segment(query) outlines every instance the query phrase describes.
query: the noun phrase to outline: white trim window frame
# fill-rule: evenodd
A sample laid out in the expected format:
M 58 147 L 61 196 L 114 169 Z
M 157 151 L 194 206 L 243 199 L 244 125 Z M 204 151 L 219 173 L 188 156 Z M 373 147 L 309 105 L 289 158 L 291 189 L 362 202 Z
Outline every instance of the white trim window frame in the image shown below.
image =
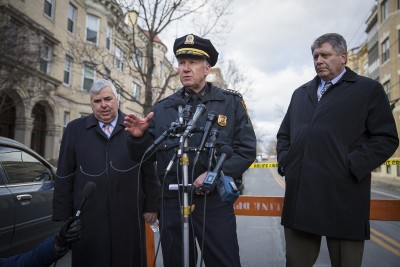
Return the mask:
M 107 24 L 106 33 L 106 49 L 109 51 L 111 51 L 112 47 L 112 39 L 113 29 L 111 25 L 109 24 Z
M 390 47 L 389 38 L 386 38 L 382 43 L 382 63 L 384 63 L 390 59 Z
M 83 67 L 82 86 L 82 91 L 84 91 L 89 92 L 94 80 L 96 75 L 96 71 L 94 66 L 88 63 L 85 63 Z
M 134 81 L 132 83 L 132 96 L 135 100 L 140 101 L 141 91 L 141 86 L 138 82 Z
M 39 67 L 41 72 L 48 74 L 50 74 L 51 68 L 51 63 L 53 50 L 53 46 L 47 42 L 43 42 L 41 46 L 40 47 L 40 65 Z
M 44 15 L 49 18 L 52 19 L 53 19 L 54 15 L 55 4 L 55 0 L 45 0 L 44 3 Z
M 67 31 L 73 34 L 74 32 L 75 34 L 75 29 L 77 14 L 77 8 L 71 3 L 69 3 L 68 11 L 67 26 Z
M 115 62 L 115 67 L 122 71 L 124 70 L 124 52 L 117 46 L 115 46 Z
M 86 35 L 85 40 L 88 42 L 98 45 L 98 40 L 99 30 L 100 20 L 98 17 L 88 14 L 87 13 L 86 22 Z
M 69 86 L 70 84 L 71 86 L 72 78 L 72 73 L 73 59 L 71 56 L 67 55 L 66 54 L 64 65 L 64 72 L 63 83 Z
M 137 69 L 141 69 L 142 68 L 143 60 L 143 52 L 141 50 L 137 49 L 134 52 L 132 60 L 133 60 L 134 65 Z

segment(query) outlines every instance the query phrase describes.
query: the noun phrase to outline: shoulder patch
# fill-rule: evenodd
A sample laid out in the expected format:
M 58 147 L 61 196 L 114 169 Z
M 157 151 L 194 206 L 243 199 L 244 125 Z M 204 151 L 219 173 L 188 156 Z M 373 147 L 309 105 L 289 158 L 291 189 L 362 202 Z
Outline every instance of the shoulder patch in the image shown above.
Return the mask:
M 223 92 L 226 93 L 235 95 L 241 97 L 239 98 L 243 98 L 241 94 L 237 91 L 230 89 L 223 89 Z

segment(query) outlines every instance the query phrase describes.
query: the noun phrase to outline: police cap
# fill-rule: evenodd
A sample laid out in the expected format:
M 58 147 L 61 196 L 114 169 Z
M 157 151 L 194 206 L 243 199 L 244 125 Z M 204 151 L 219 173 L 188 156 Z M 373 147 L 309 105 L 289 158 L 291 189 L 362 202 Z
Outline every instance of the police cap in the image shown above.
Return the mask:
M 210 40 L 202 38 L 192 34 L 189 34 L 182 37 L 176 39 L 174 43 L 174 48 L 173 46 L 175 56 L 178 57 L 181 55 L 189 55 L 193 56 L 202 57 L 208 61 L 211 66 L 213 66 L 217 63 L 218 57 L 218 53 L 215 48 L 212 44 Z

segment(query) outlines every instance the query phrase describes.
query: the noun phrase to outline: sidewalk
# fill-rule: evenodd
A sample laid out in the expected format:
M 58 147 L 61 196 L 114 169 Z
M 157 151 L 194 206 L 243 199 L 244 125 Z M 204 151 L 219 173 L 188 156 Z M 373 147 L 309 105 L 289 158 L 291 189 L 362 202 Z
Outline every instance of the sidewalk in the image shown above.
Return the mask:
M 372 185 L 376 185 L 381 186 L 389 190 L 393 191 L 400 192 L 400 178 L 388 177 L 383 176 L 379 176 L 372 174 Z

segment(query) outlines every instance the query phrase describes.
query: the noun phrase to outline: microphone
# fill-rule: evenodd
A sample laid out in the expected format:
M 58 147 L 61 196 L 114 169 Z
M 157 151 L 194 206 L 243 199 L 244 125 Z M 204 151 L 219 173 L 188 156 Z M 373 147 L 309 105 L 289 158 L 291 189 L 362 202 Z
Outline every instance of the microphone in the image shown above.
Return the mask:
M 222 146 L 219 151 L 220 155 L 218 160 L 212 172 L 209 172 L 203 182 L 203 187 L 204 187 L 206 191 L 212 191 L 214 188 L 217 181 L 217 178 L 222 168 L 225 161 L 230 158 L 233 154 L 233 150 L 230 146 L 226 145 Z
M 203 104 L 198 104 L 196 108 L 196 110 L 192 118 L 187 124 L 187 126 L 182 136 L 183 136 L 183 140 L 190 134 L 195 127 L 195 125 L 200 117 L 205 111 L 206 110 L 206 106 Z
M 204 126 L 202 139 L 198 148 L 198 153 L 199 153 L 203 150 L 207 140 L 210 134 L 211 129 L 214 123 L 216 122 L 218 114 L 214 111 L 211 111 L 207 116 L 207 118 L 205 126 Z
M 87 200 L 88 199 L 92 196 L 96 188 L 96 184 L 93 182 L 87 182 L 83 190 L 83 197 L 79 205 L 74 217 L 77 218 L 79 217 L 84 206 Z
M 162 141 L 168 137 L 170 133 L 176 129 L 175 121 L 174 123 L 171 123 L 171 127 L 162 133 L 153 143 L 150 147 L 148 147 L 144 153 L 145 156 L 149 151 L 150 151 L 159 145 Z
M 177 98 L 179 99 L 176 99 L 174 103 L 174 107 L 178 110 L 179 122 L 179 123 L 183 124 L 184 120 L 183 116 L 184 108 L 185 104 L 186 104 L 184 100 L 181 98 Z
M 168 137 L 170 133 L 176 130 L 177 126 L 179 126 L 176 122 L 172 122 L 170 128 L 163 132 L 153 143 L 150 147 L 148 147 L 144 153 L 145 155 L 150 151 L 159 145 L 162 141 Z M 185 101 L 181 98 L 174 100 L 174 104 L 173 106 L 178 109 L 179 119 L 178 117 L 179 124 L 183 124 L 184 119 L 183 116 L 183 111 L 184 113 L 183 106 L 185 105 Z
M 214 151 L 217 140 L 219 135 L 219 131 L 216 129 L 212 129 L 209 136 L 207 143 L 204 145 L 209 149 L 208 154 L 208 165 L 207 170 L 208 172 L 211 171 L 212 163 L 213 163 Z
M 215 148 L 215 146 L 217 142 L 219 135 L 220 132 L 216 129 L 211 129 L 208 140 L 205 145 L 206 148 Z

